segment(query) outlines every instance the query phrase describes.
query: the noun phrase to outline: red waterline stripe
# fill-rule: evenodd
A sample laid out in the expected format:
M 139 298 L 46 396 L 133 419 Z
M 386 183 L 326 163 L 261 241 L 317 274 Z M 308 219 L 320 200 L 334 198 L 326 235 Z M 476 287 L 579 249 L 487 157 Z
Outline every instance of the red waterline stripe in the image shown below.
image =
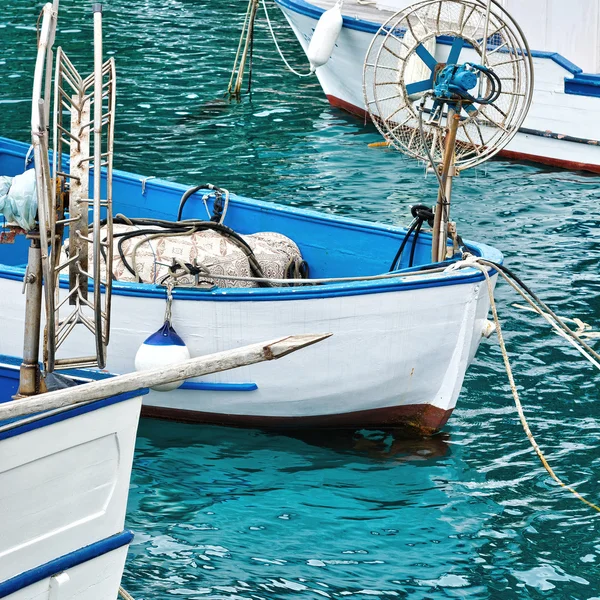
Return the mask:
M 500 157 L 520 161 L 528 161 L 571 170 L 580 170 L 600 173 L 600 164 L 595 164 L 585 163 L 554 158 L 506 150 L 502 150 L 499 154 Z M 331 95 L 327 95 L 328 100 L 332 106 L 339 108 L 366 121 L 370 119 L 367 111 L 350 103 Z
M 409 428 L 424 434 L 431 434 L 440 430 L 448 421 L 453 409 L 446 410 L 427 404 L 418 404 L 389 407 L 337 414 L 297 417 L 242 415 L 215 413 L 148 405 L 142 406 L 142 416 L 182 422 L 211 424 L 238 427 L 247 427 L 265 429 L 302 429 L 306 428 L 337 429 L 358 429 L 368 427 L 373 427 L 382 429 Z

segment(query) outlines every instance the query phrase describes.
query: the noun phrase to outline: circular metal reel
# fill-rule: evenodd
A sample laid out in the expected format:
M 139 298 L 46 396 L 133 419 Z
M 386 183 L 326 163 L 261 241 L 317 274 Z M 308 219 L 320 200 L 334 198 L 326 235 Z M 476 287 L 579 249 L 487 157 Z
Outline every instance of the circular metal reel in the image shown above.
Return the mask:
M 492 0 L 488 21 L 486 14 L 488 3 L 483 0 L 426 0 L 398 12 L 382 25 L 368 49 L 363 71 L 363 89 L 366 107 L 374 123 L 385 138 L 397 149 L 415 158 L 429 162 L 429 154 L 436 165 L 443 159 L 449 105 L 435 98 L 434 89 L 440 72 L 447 65 L 475 64 L 491 70 L 501 82 L 501 91 L 491 104 L 463 101 L 454 106 L 460 117 L 455 154 L 455 168 L 462 170 L 480 164 L 499 152 L 514 136 L 525 119 L 533 93 L 533 66 L 527 42 L 519 26 L 504 9 Z M 482 99 L 489 94 L 491 81 L 480 75 L 473 95 Z

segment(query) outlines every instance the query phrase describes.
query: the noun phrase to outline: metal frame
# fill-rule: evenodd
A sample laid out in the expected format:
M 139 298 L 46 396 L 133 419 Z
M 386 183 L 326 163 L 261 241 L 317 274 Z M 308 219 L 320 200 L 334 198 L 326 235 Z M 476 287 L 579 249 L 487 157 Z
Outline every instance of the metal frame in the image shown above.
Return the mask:
M 112 282 L 112 186 L 116 79 L 114 58 L 102 63 L 102 5 L 94 3 L 94 72 L 83 79 L 62 49 L 58 47 L 52 85 L 54 57 L 53 48 L 58 12 L 58 0 L 44 6 L 34 78 L 31 125 L 37 187 L 39 230 L 29 234 L 31 245 L 26 283 L 26 332 L 19 395 L 31 395 L 43 390 L 39 366 L 39 349 L 43 281 L 46 316 L 44 339 L 44 365 L 46 371 L 96 366 L 104 369 L 109 338 Z M 86 327 L 95 338 L 95 355 L 57 358 L 58 350 L 78 324 Z M 54 95 L 53 120 L 52 167 L 49 158 L 50 107 Z M 61 297 L 59 277 L 67 271 L 69 275 L 69 292 Z M 69 170 L 63 169 L 63 151 L 68 146 L 70 155 Z M 66 231 L 69 238 L 69 256 L 64 258 L 63 241 Z M 102 197 L 102 168 L 106 169 L 106 196 Z M 88 231 L 91 207 L 92 232 Z M 92 194 L 89 190 L 90 175 L 93 179 Z M 104 216 L 107 226 L 101 227 Z
M 115 109 L 116 105 L 115 64 L 113 57 L 102 63 L 102 5 L 94 4 L 94 72 L 83 79 L 62 49 L 58 48 L 55 75 L 54 134 L 52 204 L 57 217 L 50 225 L 50 259 L 44 274 L 47 284 L 45 366 L 47 371 L 95 366 L 104 368 L 106 361 L 106 349 L 109 341 L 112 276 L 112 183 Z M 78 324 L 84 325 L 94 336 L 96 355 L 67 358 L 58 358 L 56 353 Z M 59 277 L 66 270 L 69 275 L 69 291 L 64 299 L 59 297 Z M 63 148 L 67 144 L 70 154 L 70 173 L 62 171 Z M 61 256 L 65 229 L 69 235 L 69 257 Z M 102 168 L 106 168 L 106 197 L 102 198 Z M 65 206 L 61 189 L 65 189 L 67 179 L 69 206 Z M 64 124 L 64 109 L 69 112 L 70 128 Z M 92 211 L 92 236 L 88 226 L 90 203 Z M 93 176 L 92 194 L 89 193 L 89 175 Z M 103 213 L 107 222 L 103 238 L 102 217 Z M 61 312 L 68 306 L 73 308 L 64 316 Z M 91 285 L 92 297 L 87 293 Z

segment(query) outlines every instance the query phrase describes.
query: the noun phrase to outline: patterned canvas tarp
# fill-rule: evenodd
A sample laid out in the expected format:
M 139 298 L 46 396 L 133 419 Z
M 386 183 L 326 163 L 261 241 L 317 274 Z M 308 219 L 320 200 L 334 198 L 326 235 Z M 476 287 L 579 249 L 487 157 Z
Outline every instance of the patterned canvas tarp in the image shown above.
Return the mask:
M 139 279 L 128 270 L 121 257 L 117 248 L 118 236 L 114 240 L 113 276 L 116 280 L 128 282 L 142 281 L 148 283 L 160 283 L 169 273 L 169 268 L 175 261 L 204 267 L 210 274 L 253 277 L 247 256 L 238 246 L 225 236 L 215 231 L 207 230 L 181 236 L 167 234 L 154 238 L 142 235 L 124 241 L 121 248 L 129 265 L 135 265 Z M 283 278 L 291 260 L 303 261 L 298 247 L 292 240 L 281 234 L 273 232 L 261 232 L 253 234 L 241 236 L 251 248 L 266 277 L 273 278 Z M 213 279 L 209 276 L 201 275 L 200 281 L 214 284 L 220 287 L 257 287 L 257 283 L 222 279 Z M 115 223 L 113 227 L 114 234 L 134 231 L 140 227 Z M 183 275 L 177 279 L 177 285 L 193 285 L 195 280 L 194 275 Z

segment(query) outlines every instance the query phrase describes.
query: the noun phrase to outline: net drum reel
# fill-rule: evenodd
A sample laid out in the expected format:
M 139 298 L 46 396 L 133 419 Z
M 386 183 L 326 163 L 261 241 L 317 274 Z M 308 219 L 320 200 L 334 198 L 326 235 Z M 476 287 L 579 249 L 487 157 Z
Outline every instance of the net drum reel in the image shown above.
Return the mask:
M 432 256 L 433 261 L 444 260 L 452 177 L 463 170 L 481 164 L 499 152 L 517 133 L 527 114 L 533 94 L 533 66 L 527 42 L 519 26 L 495 0 L 425 0 L 396 13 L 379 30 L 368 49 L 363 70 L 363 88 L 365 103 L 372 120 L 390 145 L 412 157 L 426 162 L 435 170 L 440 183 Z M 438 236 L 441 241 L 436 249 Z
M 426 145 L 436 164 L 441 162 L 444 153 L 443 132 L 448 123 L 448 107 L 454 107 L 460 116 L 457 138 L 455 165 L 458 170 L 472 167 L 486 160 L 501 150 L 517 132 L 526 116 L 533 94 L 533 67 L 527 43 L 519 27 L 505 10 L 493 1 L 489 4 L 474 0 L 428 0 L 411 6 L 395 14 L 382 26 L 369 47 L 363 70 L 363 87 L 366 105 L 375 124 L 387 140 L 398 149 L 418 159 L 429 161 Z M 415 64 L 420 64 L 426 75 L 423 79 L 414 80 Z M 418 135 L 421 110 L 423 114 L 423 136 Z

